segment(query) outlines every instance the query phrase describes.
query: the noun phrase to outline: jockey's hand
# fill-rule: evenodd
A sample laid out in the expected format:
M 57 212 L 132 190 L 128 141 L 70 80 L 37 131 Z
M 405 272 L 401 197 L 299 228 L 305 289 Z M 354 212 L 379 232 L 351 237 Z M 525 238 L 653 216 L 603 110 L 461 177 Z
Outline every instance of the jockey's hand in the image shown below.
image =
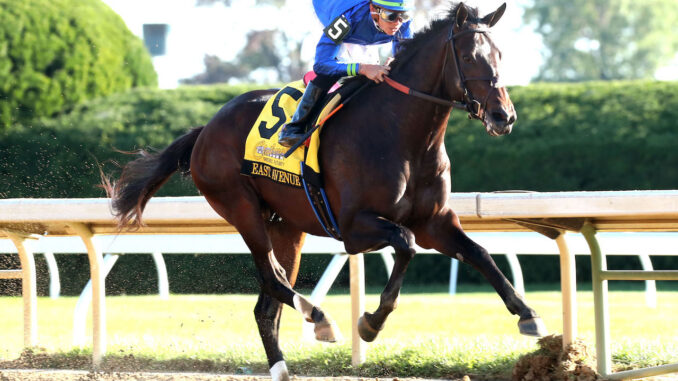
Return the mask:
M 384 76 L 388 76 L 390 70 L 390 66 L 367 64 L 360 64 L 359 69 L 359 74 L 366 76 L 368 79 L 372 80 L 377 83 L 380 83 L 384 81 Z

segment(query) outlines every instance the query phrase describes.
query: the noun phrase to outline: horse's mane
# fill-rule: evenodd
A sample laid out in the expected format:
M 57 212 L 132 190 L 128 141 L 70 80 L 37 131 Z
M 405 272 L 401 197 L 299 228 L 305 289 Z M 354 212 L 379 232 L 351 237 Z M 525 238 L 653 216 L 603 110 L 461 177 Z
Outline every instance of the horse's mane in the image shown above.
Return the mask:
M 409 60 L 417 52 L 418 48 L 422 46 L 424 41 L 426 41 L 443 29 L 450 26 L 456 17 L 457 11 L 463 3 L 452 2 L 449 10 L 445 16 L 432 21 L 429 25 L 415 34 L 412 39 L 405 40 L 401 42 L 401 47 L 395 56 L 391 66 L 392 70 Z M 468 21 L 475 23 L 480 21 L 477 8 L 466 6 L 468 13 Z

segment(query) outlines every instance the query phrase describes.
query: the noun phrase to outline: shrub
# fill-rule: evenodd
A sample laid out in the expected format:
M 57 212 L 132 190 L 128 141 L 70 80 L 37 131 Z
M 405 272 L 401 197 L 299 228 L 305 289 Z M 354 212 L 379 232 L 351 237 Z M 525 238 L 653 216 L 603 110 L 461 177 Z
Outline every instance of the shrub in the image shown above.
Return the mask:
M 121 18 L 100 0 L 0 0 L 0 130 L 4 130 L 17 123 L 28 123 L 36 117 L 53 115 L 85 100 L 135 87 L 157 85 L 157 79 L 150 57 L 142 42 L 129 31 Z
M 50 198 L 101 197 L 106 195 L 97 185 L 100 181 L 98 164 L 104 165 L 108 172 L 114 173 L 114 162 L 125 163 L 132 158 L 115 150 L 129 151 L 149 147 L 161 149 L 192 126 L 205 125 L 224 103 L 249 89 L 244 87 L 214 86 L 182 88 L 176 90 L 138 89 L 86 102 L 76 107 L 69 113 L 53 119 L 45 118 L 30 125 L 19 125 L 9 131 L 0 132 L 0 176 L 3 180 L 0 184 L 0 198 L 39 197 Z M 178 175 L 173 180 L 162 188 L 159 195 L 190 195 L 197 194 L 191 180 L 183 181 Z

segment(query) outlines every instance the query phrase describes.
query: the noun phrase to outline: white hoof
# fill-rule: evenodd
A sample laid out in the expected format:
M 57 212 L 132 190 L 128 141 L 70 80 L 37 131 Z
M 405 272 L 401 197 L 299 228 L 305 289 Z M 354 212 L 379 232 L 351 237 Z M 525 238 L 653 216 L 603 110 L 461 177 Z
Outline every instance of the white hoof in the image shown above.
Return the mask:
M 288 370 L 285 362 L 286 361 L 282 360 L 274 364 L 274 366 L 270 368 L 270 373 L 273 381 L 290 381 Z
M 318 341 L 325 342 L 334 343 L 342 340 L 342 336 L 340 331 L 338 327 L 334 321 L 326 315 L 325 319 L 319 323 L 315 323 L 314 331 L 316 340 Z

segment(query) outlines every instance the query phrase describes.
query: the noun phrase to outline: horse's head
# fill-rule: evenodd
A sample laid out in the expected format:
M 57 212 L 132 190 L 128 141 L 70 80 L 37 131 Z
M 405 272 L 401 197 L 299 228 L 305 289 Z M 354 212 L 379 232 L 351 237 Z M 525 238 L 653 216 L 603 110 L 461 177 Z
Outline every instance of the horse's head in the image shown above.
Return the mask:
M 456 78 L 455 82 L 446 84 L 452 94 L 457 94 L 456 99 L 461 99 L 465 104 L 470 117 L 481 119 L 489 135 L 496 136 L 510 133 L 516 118 L 516 113 L 506 88 L 499 84 L 500 75 L 499 68 L 501 53 L 490 37 L 489 31 L 503 15 L 506 7 L 505 3 L 495 11 L 483 17 L 476 17 L 476 10 L 468 8 L 462 2 L 457 6 L 456 14 L 451 15 L 453 22 L 448 37 L 451 50 L 448 54 L 454 57 L 446 60 L 448 63 L 445 68 L 447 78 Z

